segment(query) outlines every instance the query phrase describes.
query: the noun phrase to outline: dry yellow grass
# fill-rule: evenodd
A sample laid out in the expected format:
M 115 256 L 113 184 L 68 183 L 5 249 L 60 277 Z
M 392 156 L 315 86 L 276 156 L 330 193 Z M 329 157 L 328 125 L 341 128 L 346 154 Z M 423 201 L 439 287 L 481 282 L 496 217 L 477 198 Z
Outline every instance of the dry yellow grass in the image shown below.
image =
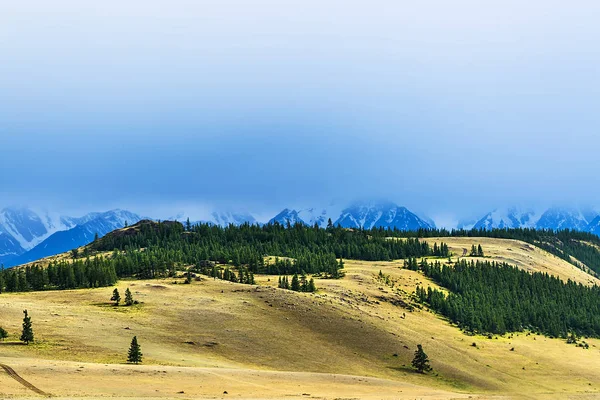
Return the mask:
M 451 238 L 436 238 L 424 239 L 430 244 L 443 242 L 448 244 L 450 251 L 454 253 L 453 259 L 463 254 L 463 249 L 470 251 L 472 245 L 476 245 L 481 244 L 485 255 L 485 259 L 491 261 L 505 262 L 531 272 L 542 272 L 559 277 L 565 281 L 569 279 L 587 285 L 600 285 L 600 280 L 594 277 L 564 260 L 549 253 L 537 247 L 521 241 L 508 239 L 476 238 L 453 237 Z M 469 257 L 467 260 L 478 259 Z
M 8 341 L 16 341 L 24 308 L 32 315 L 38 343 L 31 346 L 0 344 L 0 362 L 11 366 L 33 384 L 57 397 L 184 398 L 250 398 L 254 399 L 335 398 L 371 399 L 492 397 L 529 398 L 600 398 L 600 359 L 598 352 L 600 341 L 589 339 L 591 350 L 584 350 L 559 340 L 524 334 L 490 339 L 469 336 L 427 310 L 410 311 L 402 306 L 417 285 L 434 285 L 419 273 L 399 268 L 403 262 L 360 262 L 346 261 L 346 278 L 339 280 L 317 280 L 318 294 L 305 294 L 277 289 L 277 277 L 257 276 L 257 287 L 208 279 L 188 285 L 172 284 L 172 280 L 121 281 L 118 286 L 123 291 L 128 286 L 143 304 L 129 308 L 108 305 L 112 288 L 0 295 L 0 322 L 12 335 Z M 531 266 L 546 265 L 565 276 L 572 273 L 546 253 L 511 244 L 475 239 L 491 257 L 513 255 L 513 260 L 527 260 L 535 254 Z M 420 342 L 430 357 L 436 373 L 428 375 L 415 374 L 409 367 L 415 347 Z M 0 372 L 0 399 L 34 395 Z M 124 365 L 128 345 L 133 335 L 138 337 L 145 357 L 143 366 Z M 395 283 L 393 288 L 376 279 L 379 269 Z M 446 241 L 454 251 L 466 243 Z

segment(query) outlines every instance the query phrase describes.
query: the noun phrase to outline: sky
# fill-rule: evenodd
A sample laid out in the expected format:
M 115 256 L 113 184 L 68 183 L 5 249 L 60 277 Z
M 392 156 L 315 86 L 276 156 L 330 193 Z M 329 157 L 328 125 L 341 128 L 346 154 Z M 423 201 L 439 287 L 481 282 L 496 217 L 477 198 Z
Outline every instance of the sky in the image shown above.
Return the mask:
M 407 1 L 125 0 L 105 0 L 101 2 L 22 0 L 0 4 L 0 206 L 20 204 L 77 213 L 119 207 L 149 215 L 165 216 L 183 210 L 199 214 L 211 209 L 240 209 L 266 215 L 284 208 L 368 198 L 385 198 L 442 221 L 475 215 L 506 205 L 600 204 L 599 166 L 600 132 L 600 51 L 600 3 L 591 1 Z

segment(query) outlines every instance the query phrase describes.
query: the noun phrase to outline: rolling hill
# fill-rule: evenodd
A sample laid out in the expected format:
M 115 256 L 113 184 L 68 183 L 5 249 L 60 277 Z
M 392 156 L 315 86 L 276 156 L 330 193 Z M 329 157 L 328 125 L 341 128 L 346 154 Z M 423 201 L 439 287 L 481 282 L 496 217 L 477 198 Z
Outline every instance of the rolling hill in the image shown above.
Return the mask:
M 30 310 L 38 343 L 30 346 L 1 345 L 0 363 L 9 365 L 35 386 L 59 398 L 110 396 L 116 397 L 197 398 L 341 398 L 390 399 L 413 398 L 522 398 L 524 392 L 530 398 L 592 398 L 600 395 L 598 339 L 585 339 L 591 349 L 585 350 L 555 339 L 525 332 L 491 337 L 467 334 L 430 311 L 415 304 L 411 296 L 417 285 L 438 287 L 419 272 L 402 268 L 404 261 L 346 261 L 343 279 L 317 279 L 317 294 L 298 293 L 277 288 L 277 276 L 256 275 L 256 285 L 244 285 L 205 277 L 183 286 L 183 277 L 153 280 L 121 280 L 117 286 L 122 292 L 129 286 L 140 304 L 131 308 L 110 306 L 111 287 L 92 289 L 1 294 L 2 324 L 10 332 L 9 342 L 16 340 L 23 309 Z M 473 244 L 482 244 L 487 259 L 510 262 L 525 270 L 545 272 L 590 286 L 598 281 L 565 261 L 525 242 L 490 238 L 428 238 L 429 243 L 446 242 L 452 252 L 459 255 Z M 430 358 L 435 373 L 427 375 L 415 374 L 409 366 L 416 344 L 422 344 Z M 138 336 L 145 358 L 142 366 L 122 365 L 131 336 Z M 6 375 L 0 375 L 0 396 L 24 396 L 29 392 Z

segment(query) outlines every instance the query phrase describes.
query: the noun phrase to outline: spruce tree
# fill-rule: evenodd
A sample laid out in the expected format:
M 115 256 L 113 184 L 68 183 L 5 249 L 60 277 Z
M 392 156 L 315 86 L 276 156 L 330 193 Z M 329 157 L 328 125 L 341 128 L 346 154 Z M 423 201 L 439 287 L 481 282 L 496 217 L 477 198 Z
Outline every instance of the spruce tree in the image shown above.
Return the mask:
M 22 333 L 20 339 L 22 341 L 26 344 L 30 344 L 29 343 L 34 341 L 34 336 L 32 328 L 31 317 L 28 316 L 28 313 L 26 309 L 22 312 L 24 313 L 23 326 Z
M 291 290 L 296 291 L 300 291 L 300 283 L 299 278 L 297 274 L 294 274 L 292 279 L 291 286 Z
M 110 300 L 115 302 L 115 305 L 118 306 L 121 299 L 119 292 L 117 288 L 116 287 L 113 291 L 113 292 L 112 296 Z
M 7 338 L 8 336 L 8 334 L 6 330 L 1 327 L 0 328 L 0 340 L 3 340 Z
M 132 294 L 129 288 L 127 288 L 125 292 L 125 304 L 126 306 L 130 306 L 134 304 L 134 300 L 133 299 Z
M 431 366 L 429 365 L 429 361 L 428 357 L 424 351 L 421 344 L 418 344 L 415 353 L 414 359 L 412 361 L 412 365 L 418 372 L 422 373 L 427 372 L 432 370 Z
M 311 277 L 308 284 L 308 291 L 312 293 L 312 292 L 316 292 L 316 287 L 314 281 L 315 280 Z
M 479 257 L 483 257 L 484 255 L 483 249 L 482 248 L 480 244 L 478 246 L 477 254 Z
M 137 338 L 138 337 L 134 336 L 131 342 L 130 347 L 128 353 L 128 357 L 127 362 L 129 363 L 133 363 L 137 364 L 142 362 L 142 357 L 141 348 L 139 344 L 138 343 Z

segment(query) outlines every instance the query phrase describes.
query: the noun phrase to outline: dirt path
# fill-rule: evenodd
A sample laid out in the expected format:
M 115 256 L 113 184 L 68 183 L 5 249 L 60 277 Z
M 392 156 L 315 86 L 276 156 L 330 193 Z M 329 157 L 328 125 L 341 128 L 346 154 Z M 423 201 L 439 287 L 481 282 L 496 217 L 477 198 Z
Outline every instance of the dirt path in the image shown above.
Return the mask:
M 22 385 L 38 394 L 44 396 L 49 397 L 51 396 L 47 393 L 46 393 L 24 379 L 19 375 L 10 367 L 9 366 L 4 364 L 0 364 L 0 367 L 5 370 L 7 374 Z

